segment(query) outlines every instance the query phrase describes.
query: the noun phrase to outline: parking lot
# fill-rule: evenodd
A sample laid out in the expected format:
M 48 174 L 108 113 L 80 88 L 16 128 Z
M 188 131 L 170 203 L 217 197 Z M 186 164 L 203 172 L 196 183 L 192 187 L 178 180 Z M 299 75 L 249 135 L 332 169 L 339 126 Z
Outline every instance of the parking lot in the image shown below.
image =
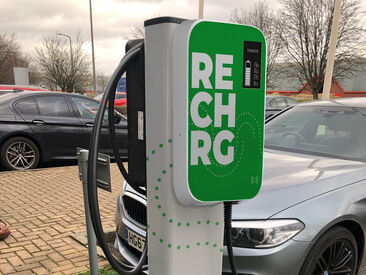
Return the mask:
M 88 270 L 88 252 L 86 247 L 74 240 L 71 236 L 86 232 L 82 189 L 82 185 L 78 177 L 78 166 L 66 166 L 54 168 L 45 168 L 20 172 L 0 172 L 0 217 L 10 225 L 11 235 L 3 241 L 0 241 L 0 274 L 72 274 L 83 271 Z M 111 172 L 113 193 L 99 191 L 100 206 L 104 229 L 114 228 L 115 200 L 121 189 L 122 178 L 116 165 L 112 163 Z M 100 266 L 107 264 L 106 260 L 99 258 Z

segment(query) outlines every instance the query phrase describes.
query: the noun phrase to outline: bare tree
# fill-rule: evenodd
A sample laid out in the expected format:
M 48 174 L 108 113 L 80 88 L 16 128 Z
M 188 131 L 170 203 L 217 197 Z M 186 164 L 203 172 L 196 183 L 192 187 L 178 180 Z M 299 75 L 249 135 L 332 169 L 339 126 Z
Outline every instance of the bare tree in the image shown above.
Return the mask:
M 54 37 L 46 37 L 44 38 L 41 46 L 35 48 L 35 53 L 34 60 L 39 66 L 44 81 L 59 87 L 64 92 L 80 91 L 80 87 L 82 87 L 84 81 L 88 78 L 90 65 L 89 57 L 82 47 L 83 43 L 78 34 L 76 41 L 72 45 L 72 54 L 70 50 L 69 42 L 56 36 Z
M 297 77 L 302 83 L 307 82 L 313 94 L 314 99 L 318 99 L 318 94 L 322 91 L 329 46 L 330 37 L 333 17 L 334 4 L 334 0 L 281 0 L 282 6 L 280 16 L 281 39 L 285 45 L 286 57 L 289 67 L 288 74 L 293 77 Z M 363 55 L 365 49 L 364 42 L 365 31 L 360 21 L 363 14 L 360 10 L 360 0 L 342 0 L 341 15 L 338 39 L 334 76 L 339 77 L 346 77 L 353 73 L 357 59 Z
M 104 72 L 98 71 L 96 77 L 96 82 L 97 86 L 96 84 L 98 90 L 104 90 L 106 87 L 108 83 L 109 79 L 110 78 L 103 73 Z
M 236 23 L 248 25 L 253 26 L 261 30 L 266 38 L 267 46 L 267 87 L 272 88 L 273 86 L 274 71 L 273 70 L 281 54 L 282 44 L 279 33 L 280 29 L 278 26 L 278 19 L 277 15 L 274 11 L 270 11 L 267 2 L 261 1 L 256 3 L 253 8 L 248 10 L 240 9 L 241 10 L 235 9 L 233 10 L 231 16 L 231 21 Z
M 137 39 L 143 39 L 144 37 L 144 28 L 139 26 L 135 26 L 131 28 L 128 33 L 124 33 L 123 36 L 124 38 L 128 40 Z
M 14 80 L 13 67 L 28 67 L 29 63 L 29 57 L 21 52 L 20 46 L 16 40 L 14 35 L 0 34 L 0 84 L 14 84 Z
M 31 62 L 30 63 L 28 67 L 29 73 L 29 82 L 31 85 L 40 86 L 45 86 L 43 82 L 42 81 L 42 75 L 39 70 L 37 66 Z

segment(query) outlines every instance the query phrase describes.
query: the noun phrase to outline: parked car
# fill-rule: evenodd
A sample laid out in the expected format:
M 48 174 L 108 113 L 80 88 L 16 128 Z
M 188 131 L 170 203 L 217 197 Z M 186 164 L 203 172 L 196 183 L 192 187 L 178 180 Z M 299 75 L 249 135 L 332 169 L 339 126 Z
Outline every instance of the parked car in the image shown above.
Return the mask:
M 0 95 L 16 92 L 25 91 L 46 91 L 46 90 L 40 87 L 32 86 L 13 85 L 12 85 L 0 85 Z
M 354 98 L 304 103 L 297 105 L 266 121 L 263 182 L 261 190 L 255 198 L 233 205 L 232 230 L 232 240 L 234 248 L 234 258 L 239 274 L 264 275 L 297 275 L 360 274 L 366 270 L 365 244 L 366 222 L 366 98 Z M 125 258 L 134 263 L 141 253 L 128 244 L 125 234 L 125 228 L 145 238 L 146 234 L 146 197 L 134 191 L 125 181 L 122 194 L 118 197 L 116 219 L 117 232 L 115 246 Z M 223 274 L 231 274 L 226 249 L 224 249 Z
M 115 101 L 114 105 L 117 107 L 117 106 L 121 106 L 126 105 L 127 101 L 127 97 L 126 92 L 116 92 Z M 100 94 L 95 97 L 94 98 L 100 102 L 101 102 L 103 95 L 104 94 Z
M 2 166 L 10 170 L 35 168 L 41 162 L 46 162 L 58 160 L 63 160 L 76 159 L 76 147 L 88 148 L 94 121 L 100 103 L 96 100 L 81 95 L 65 93 L 49 92 L 30 92 L 11 93 L 6 95 L 0 96 L 0 159 Z M 120 152 L 123 157 L 127 155 L 127 120 L 116 112 L 116 132 L 118 137 Z M 112 155 L 111 142 L 107 125 L 102 129 L 101 146 L 101 152 Z M 107 113 L 105 117 L 107 120 Z
M 269 96 L 266 96 L 266 101 L 265 118 L 267 119 L 277 113 L 289 107 L 294 106 L 298 104 L 298 102 L 290 97 L 286 96 L 267 95 Z

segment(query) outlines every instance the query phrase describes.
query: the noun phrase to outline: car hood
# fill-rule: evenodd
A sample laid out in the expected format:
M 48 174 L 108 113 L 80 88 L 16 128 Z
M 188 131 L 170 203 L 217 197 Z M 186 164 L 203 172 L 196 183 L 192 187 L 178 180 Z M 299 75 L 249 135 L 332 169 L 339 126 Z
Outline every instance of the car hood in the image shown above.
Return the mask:
M 346 185 L 354 183 L 366 178 L 366 163 L 353 161 L 299 154 L 292 153 L 274 150 L 265 149 L 264 154 L 263 179 L 261 189 L 257 196 L 250 200 L 246 200 L 238 203 L 233 206 L 233 220 L 248 219 L 266 219 L 281 211 L 294 205 L 310 199 L 321 194 L 340 188 Z

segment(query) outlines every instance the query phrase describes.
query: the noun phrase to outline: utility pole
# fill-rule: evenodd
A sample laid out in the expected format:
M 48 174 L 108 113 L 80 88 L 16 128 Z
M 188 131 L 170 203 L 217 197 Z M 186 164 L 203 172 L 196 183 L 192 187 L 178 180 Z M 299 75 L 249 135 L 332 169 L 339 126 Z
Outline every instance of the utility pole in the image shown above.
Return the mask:
M 94 47 L 93 24 L 92 17 L 92 5 L 91 0 L 89 0 L 90 14 L 90 19 L 91 37 L 92 55 L 92 59 L 93 77 L 93 88 L 94 94 L 96 91 L 96 82 L 95 65 Z
M 199 0 L 199 19 L 203 19 L 204 9 L 204 0 Z
M 329 99 L 332 82 L 332 78 L 334 66 L 334 62 L 336 50 L 337 41 L 339 25 L 341 9 L 341 0 L 335 0 L 333 15 L 332 30 L 329 45 L 329 50 L 327 62 L 325 75 L 323 89 L 322 99 L 325 100 Z
M 64 36 L 68 38 L 70 43 L 70 58 L 71 70 L 71 74 L 75 73 L 73 71 L 73 57 L 72 44 L 72 40 L 70 36 L 62 33 L 55 33 L 60 36 Z M 72 89 L 72 93 L 74 89 L 74 88 L 73 86 Z

